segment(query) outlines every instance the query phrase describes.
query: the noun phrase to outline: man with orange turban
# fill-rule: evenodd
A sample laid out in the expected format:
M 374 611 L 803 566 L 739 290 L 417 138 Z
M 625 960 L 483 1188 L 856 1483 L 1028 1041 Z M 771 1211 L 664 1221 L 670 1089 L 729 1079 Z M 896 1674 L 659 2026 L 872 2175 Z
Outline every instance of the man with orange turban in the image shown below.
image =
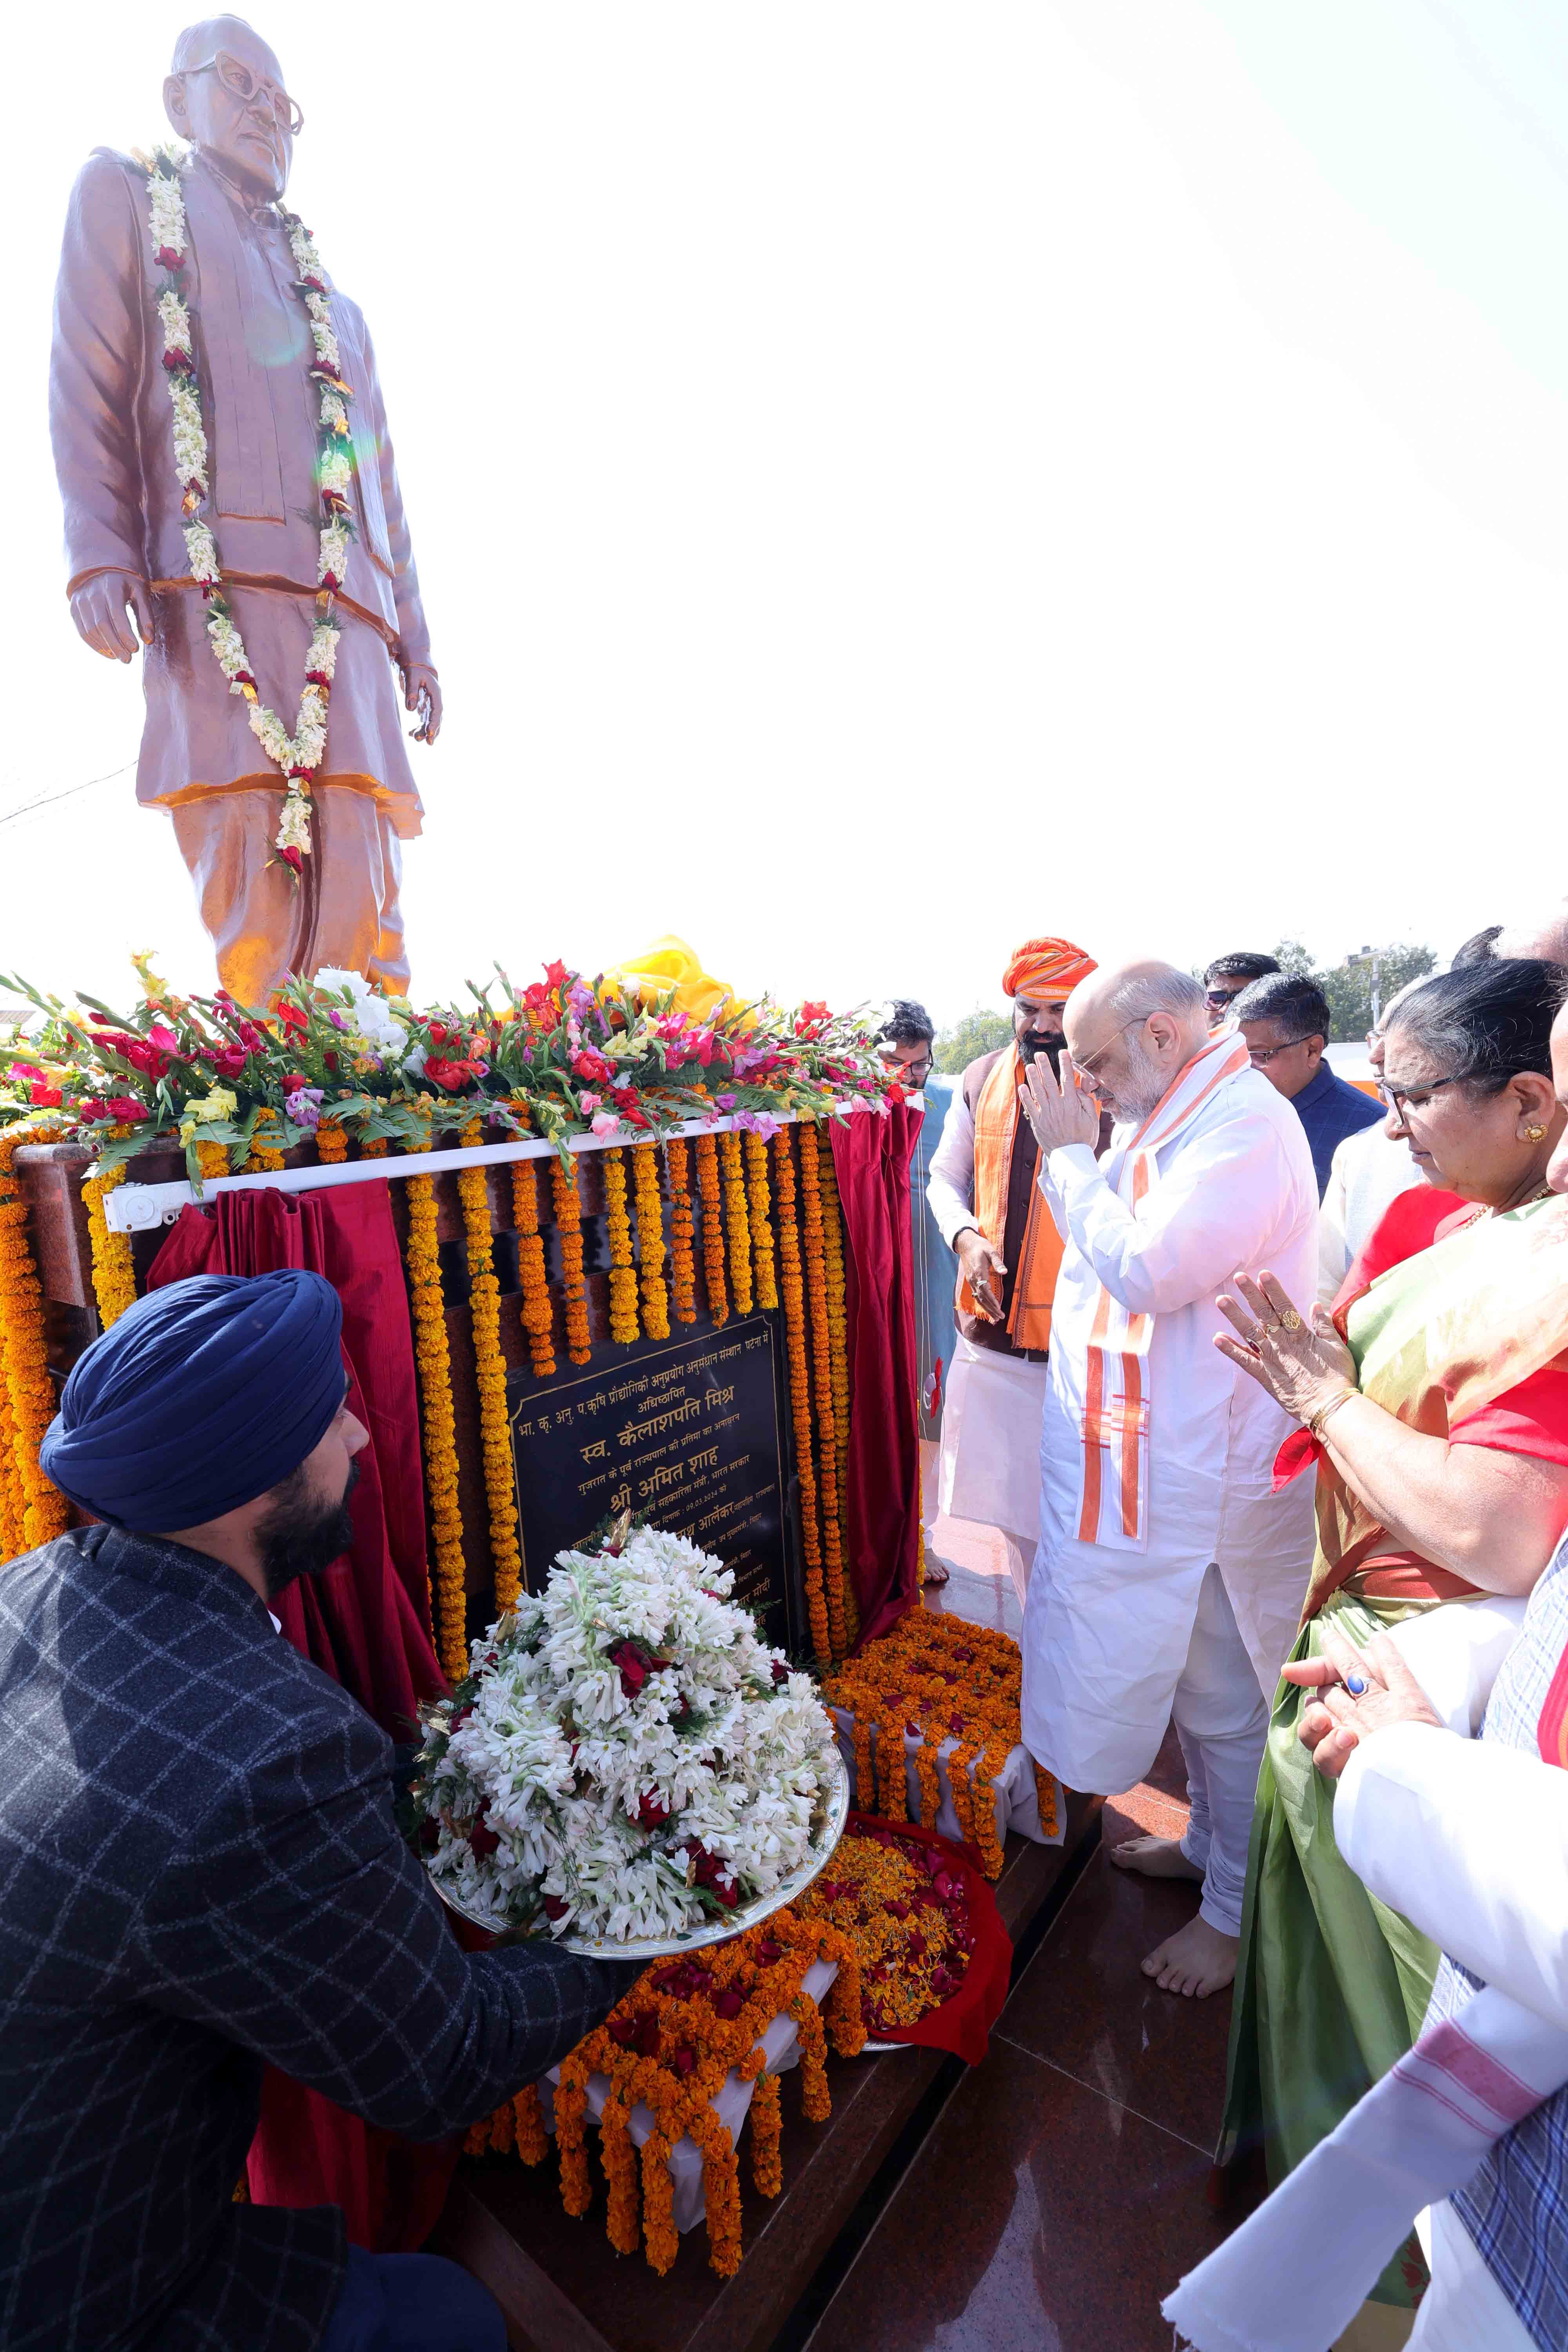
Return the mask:
M 1019 1087 L 1029 1062 L 1044 1053 L 1055 1067 L 1064 1044 L 1063 1010 L 1071 990 L 1097 969 L 1096 961 L 1065 938 L 1039 937 L 1024 941 L 1008 961 L 1002 984 L 1013 1003 L 1013 1041 L 971 1063 L 963 1073 L 932 1164 L 926 1195 L 938 1226 L 960 1260 L 955 1307 L 958 1335 L 943 1412 L 938 1487 L 939 1507 L 949 1516 L 994 1526 L 1004 1534 L 1010 1572 L 1022 1604 L 1036 1549 L 1039 1496 L 1037 1457 L 1045 1397 L 1052 1301 L 1064 1246 L 1037 1182 L 1037 1150 L 1029 1123 L 1019 1113 Z

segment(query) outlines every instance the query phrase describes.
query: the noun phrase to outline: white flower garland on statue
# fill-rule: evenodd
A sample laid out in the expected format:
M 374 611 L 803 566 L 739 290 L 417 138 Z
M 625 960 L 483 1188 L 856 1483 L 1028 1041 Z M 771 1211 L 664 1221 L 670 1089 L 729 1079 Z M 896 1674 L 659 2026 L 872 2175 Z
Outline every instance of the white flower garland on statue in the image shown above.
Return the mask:
M 156 301 L 163 335 L 163 359 L 173 410 L 175 466 L 183 488 L 184 535 L 191 569 L 207 607 L 205 632 L 231 691 L 247 700 L 250 729 L 288 784 L 274 847 L 297 877 L 310 849 L 310 786 L 324 757 L 331 688 L 341 632 L 334 618 L 335 599 L 345 576 L 353 523 L 349 499 L 352 463 L 347 404 L 353 390 L 342 379 L 325 272 L 310 232 L 296 215 L 274 206 L 288 236 L 314 348 L 310 374 L 319 391 L 317 480 L 321 503 L 317 584 L 318 617 L 306 655 L 305 681 L 292 735 L 274 710 L 261 702 L 247 653 L 226 597 L 216 542 L 203 512 L 209 491 L 208 452 L 189 307 L 178 279 L 187 254 L 187 226 L 181 176 L 185 163 L 174 149 L 160 148 L 147 163 L 151 236 L 155 259 L 166 273 Z

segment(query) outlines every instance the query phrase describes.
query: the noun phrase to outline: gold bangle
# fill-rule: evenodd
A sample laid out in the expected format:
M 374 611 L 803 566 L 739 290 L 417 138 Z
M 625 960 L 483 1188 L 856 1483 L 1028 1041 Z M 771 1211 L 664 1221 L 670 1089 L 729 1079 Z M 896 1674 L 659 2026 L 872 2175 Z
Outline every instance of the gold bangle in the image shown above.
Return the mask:
M 1308 1420 L 1307 1426 L 1311 1437 L 1321 1442 L 1322 1430 L 1329 1419 L 1345 1402 L 1360 1393 L 1359 1390 L 1352 1386 L 1346 1386 Z

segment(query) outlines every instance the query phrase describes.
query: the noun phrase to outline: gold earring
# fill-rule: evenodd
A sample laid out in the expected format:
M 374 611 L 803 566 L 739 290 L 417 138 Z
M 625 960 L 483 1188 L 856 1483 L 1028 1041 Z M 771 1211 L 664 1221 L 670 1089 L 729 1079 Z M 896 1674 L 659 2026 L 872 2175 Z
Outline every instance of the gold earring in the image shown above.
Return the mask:
M 1525 1129 L 1526 1139 L 1533 1143 L 1538 1142 L 1543 1139 L 1547 1130 L 1544 1126 L 1537 1125 L 1531 1125 Z

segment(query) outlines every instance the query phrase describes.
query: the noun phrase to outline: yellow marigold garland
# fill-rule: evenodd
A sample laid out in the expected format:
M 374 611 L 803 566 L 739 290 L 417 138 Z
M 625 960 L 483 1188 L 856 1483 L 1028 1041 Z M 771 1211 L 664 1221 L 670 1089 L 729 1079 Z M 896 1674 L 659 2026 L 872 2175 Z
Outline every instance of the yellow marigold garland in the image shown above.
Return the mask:
M 749 1197 L 751 1237 L 756 1307 L 763 1310 L 775 1309 L 779 1303 L 776 1277 L 776 1251 L 772 1222 L 766 1141 L 761 1135 L 748 1130 L 744 1137 L 744 1154 Z
M 336 1122 L 324 1119 L 317 1127 L 314 1137 L 320 1163 L 326 1165 L 338 1164 L 347 1160 L 347 1132 Z
M 946 1739 L 957 1741 L 945 1761 L 961 1836 L 977 1845 L 987 1876 L 996 1878 L 1004 1862 L 991 1784 L 1022 1738 L 1020 1717 L 1021 1654 L 1016 1643 L 996 1631 L 916 1608 L 824 1680 L 824 1696 L 853 1719 L 858 1803 L 867 1810 L 867 1792 L 876 1790 L 879 1811 L 900 1819 L 907 1804 L 902 1738 L 905 1725 L 923 1742 L 915 1754 L 922 1827 L 934 1828 L 941 1799 L 936 1753 Z M 1036 1782 L 1042 1830 L 1052 1836 L 1057 1829 L 1055 1783 L 1037 1769 Z M 874 1777 L 871 1752 L 872 1727 L 884 1773 Z
M 772 2200 L 779 2194 L 783 2185 L 781 2152 L 782 2116 L 779 2078 L 765 2073 L 755 2082 L 748 2120 L 751 2147 L 752 2184 L 759 2193 Z
M 521 1553 L 506 1383 L 506 1366 L 500 1341 L 500 1286 L 495 1271 L 487 1169 L 480 1165 L 459 1170 L 458 1186 L 465 1223 L 470 1288 L 470 1318 L 479 1402 L 481 1448 L 489 1519 L 496 1609 L 499 1614 L 514 1607 L 521 1591 Z M 482 1127 L 477 1119 L 462 1130 L 462 1143 L 471 1148 L 481 1141 Z
M 672 1309 L 676 1321 L 689 1325 L 696 1320 L 693 1238 L 694 1229 L 688 1148 L 685 1140 L 674 1139 L 668 1146 L 667 1155 L 671 1193 L 670 1246 Z
M 711 1134 L 699 1137 L 696 1149 L 699 1190 L 702 1204 L 701 1231 L 708 1311 L 714 1327 L 721 1327 L 730 1318 L 725 1278 L 725 1249 L 721 1211 L 721 1200 L 716 1139 Z
M 846 1255 L 843 1217 L 829 1133 L 821 1154 L 820 1179 L 832 1389 L 837 1434 L 837 1463 L 841 1519 L 847 1490 L 851 1390 L 847 1347 Z M 847 1574 L 844 1580 L 846 1620 L 851 1647 L 858 1636 L 858 1619 L 852 1578 Z
M 751 1314 L 752 1304 L 752 1242 L 748 1227 L 748 1205 L 741 1137 L 733 1131 L 726 1131 L 720 1140 L 724 1206 L 729 1239 L 729 1265 L 735 1310 L 741 1317 Z
M 663 1211 L 657 1149 L 651 1141 L 634 1148 L 632 1156 L 644 1330 L 649 1338 L 667 1339 L 669 1332 L 669 1303 L 663 1275 L 666 1252 L 663 1229 Z
M 426 1174 L 405 1179 L 408 1222 L 406 1261 L 421 1403 L 426 1484 L 433 1545 L 432 1606 L 437 1653 L 444 1673 L 455 1682 L 467 1671 L 466 1580 L 449 1355 L 437 1238 L 437 1215 L 433 1179 Z
M 263 1108 L 258 1113 L 253 1127 L 246 1167 L 247 1171 L 280 1171 L 285 1164 L 285 1153 L 268 1139 L 277 1124 L 278 1113 L 269 1108 Z
M 580 1199 L 575 1159 L 565 1168 L 557 1156 L 552 1162 L 552 1200 L 561 1255 L 568 1353 L 573 1363 L 584 1364 L 590 1360 L 590 1341 L 584 1269 Z
M 602 1170 L 605 1192 L 606 1237 L 609 1252 L 609 1326 L 611 1338 L 620 1344 L 628 1344 L 638 1337 L 637 1291 L 626 1205 L 626 1153 L 617 1147 L 602 1154 Z
M 137 1293 L 130 1235 L 109 1230 L 103 1210 L 104 1197 L 125 1181 L 126 1166 L 123 1162 L 106 1174 L 87 1179 L 80 1191 L 89 1216 L 93 1284 L 100 1328 L 107 1330 L 133 1302 Z M 118 1139 L 130 1130 L 118 1125 L 110 1133 Z
M 795 1175 L 788 1129 L 773 1139 L 780 1291 L 785 1318 L 788 1366 L 795 1452 L 796 1486 L 809 1628 L 817 1669 L 826 1671 L 833 1663 L 819 1541 L 805 1309 L 799 1240 L 795 1221 Z
M 843 1659 L 847 1649 L 842 1548 L 839 1521 L 837 1426 L 831 1370 L 828 1295 L 819 1169 L 819 1140 L 816 1127 L 803 1122 L 798 1129 L 802 1215 L 801 1246 L 808 1302 L 822 1533 L 823 1579 L 832 1657 L 836 1663 Z
M 0 1136 L 0 1388 L 5 1401 L 0 1434 L 8 1438 L 0 1480 L 0 1507 L 4 1513 L 4 1556 L 7 1558 L 52 1539 L 68 1525 L 68 1505 L 38 1467 L 38 1444 L 55 1412 L 55 1392 L 48 1373 L 42 1292 L 26 1232 L 26 1207 L 13 1172 L 13 1156 L 19 1144 L 49 1141 L 55 1130 L 34 1129 L 21 1136 Z
M 521 1293 L 521 1322 L 530 1348 L 533 1373 L 540 1378 L 554 1373 L 553 1318 L 539 1217 L 536 1165 L 531 1160 L 513 1162 L 510 1173 L 514 1230 L 517 1237 L 520 1286 Z

